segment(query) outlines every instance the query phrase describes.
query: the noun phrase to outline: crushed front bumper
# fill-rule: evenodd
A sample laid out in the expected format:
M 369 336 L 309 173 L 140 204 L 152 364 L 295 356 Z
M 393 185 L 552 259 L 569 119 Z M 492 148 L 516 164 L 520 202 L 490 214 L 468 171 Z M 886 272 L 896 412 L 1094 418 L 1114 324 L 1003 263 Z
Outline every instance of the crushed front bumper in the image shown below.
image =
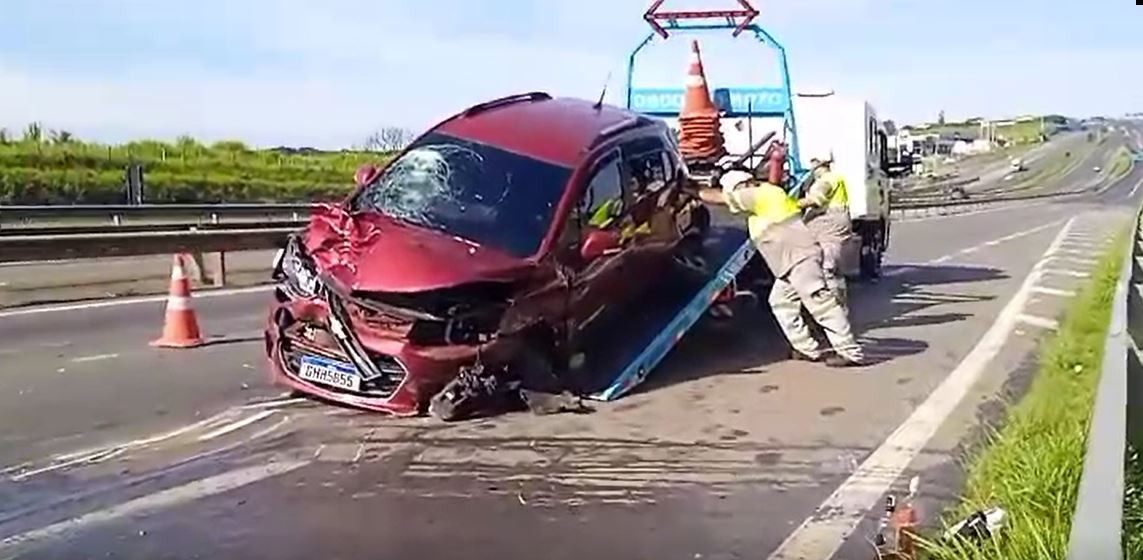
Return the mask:
M 292 298 L 279 290 L 276 303 L 271 310 L 265 329 L 265 342 L 270 371 L 274 382 L 313 396 L 359 408 L 401 416 L 415 416 L 425 411 L 431 397 L 456 376 L 460 367 L 475 362 L 478 354 L 486 351 L 486 347 L 468 346 L 447 346 L 419 347 L 398 336 L 368 326 L 348 317 L 339 322 L 345 327 L 338 337 L 338 321 L 330 306 L 341 304 L 335 299 L 310 298 L 304 299 Z M 302 356 L 318 356 L 350 364 L 361 378 L 360 390 L 354 391 L 310 381 L 299 377 Z

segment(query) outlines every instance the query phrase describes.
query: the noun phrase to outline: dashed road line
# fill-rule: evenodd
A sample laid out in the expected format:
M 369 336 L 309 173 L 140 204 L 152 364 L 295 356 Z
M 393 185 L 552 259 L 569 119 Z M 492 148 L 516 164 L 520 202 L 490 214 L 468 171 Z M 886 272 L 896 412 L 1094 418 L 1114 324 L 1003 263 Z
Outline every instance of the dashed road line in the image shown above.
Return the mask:
M 1041 270 L 1043 274 L 1052 274 L 1072 277 L 1077 278 L 1086 278 L 1090 277 L 1090 273 L 1086 272 L 1078 271 L 1067 269 L 1045 269 Z
M 887 271 L 882 274 L 883 277 L 891 277 L 912 272 L 917 270 L 921 267 L 944 263 L 952 260 L 959 255 L 971 253 L 976 251 L 984 247 L 989 247 L 994 246 L 1000 243 L 1013 240 L 1030 235 L 1057 225 L 1065 221 L 1061 219 L 1043 225 L 1009 234 L 1005 236 L 984 242 L 980 244 L 946 255 L 929 260 L 917 265 L 906 265 Z
M 1036 286 L 1031 289 L 1035 293 L 1063 297 L 1074 297 L 1077 292 L 1070 290 L 1066 290 L 1053 288 L 1040 286 Z
M 929 396 L 817 509 L 796 528 L 768 558 L 770 559 L 829 560 L 905 469 L 923 449 L 929 440 L 981 376 L 989 364 L 1000 351 L 1017 324 L 1018 319 L 1042 273 L 1042 259 L 1031 270 L 1016 293 L 1000 312 L 993 324 L 961 362 Z M 1061 229 L 1044 255 L 1059 247 L 1074 225 L 1076 218 L 1072 217 Z
M 250 403 L 237 407 L 244 410 L 248 409 L 267 408 L 274 408 L 286 406 L 293 404 L 305 403 L 310 401 L 310 399 L 303 397 L 297 397 L 293 398 L 277 399 Z
M 1051 255 L 1047 258 L 1050 260 L 1062 260 L 1086 266 L 1093 266 L 1099 263 L 1097 260 L 1079 256 L 1059 255 Z
M 285 474 L 307 465 L 310 461 L 296 460 L 285 460 L 241 468 L 133 499 L 123 503 L 95 511 L 5 538 L 0 543 L 0 551 L 9 550 L 38 543 L 60 537 L 72 532 L 151 512 L 230 491 L 268 478 Z
M 75 304 L 34 307 L 4 311 L 0 311 L 0 318 L 58 312 L 84 310 L 147 303 L 164 302 L 168 300 L 168 295 L 113 299 Z M 251 294 L 269 291 L 273 289 L 273 284 L 252 287 L 221 290 L 206 290 L 197 292 L 192 296 L 195 300 L 229 296 Z
M 197 438 L 201 442 L 216 438 L 238 430 L 264 419 L 274 414 L 276 410 L 264 410 L 245 418 L 220 427 Z
M 1047 318 L 1029 314 L 1020 313 L 1017 318 L 1019 322 L 1033 326 L 1039 327 L 1044 329 L 1055 330 L 1059 328 L 1059 323 L 1054 319 Z
M 79 363 L 99 361 L 118 358 L 120 354 L 116 353 L 109 353 L 105 354 L 92 355 L 73 358 L 70 361 L 74 363 Z

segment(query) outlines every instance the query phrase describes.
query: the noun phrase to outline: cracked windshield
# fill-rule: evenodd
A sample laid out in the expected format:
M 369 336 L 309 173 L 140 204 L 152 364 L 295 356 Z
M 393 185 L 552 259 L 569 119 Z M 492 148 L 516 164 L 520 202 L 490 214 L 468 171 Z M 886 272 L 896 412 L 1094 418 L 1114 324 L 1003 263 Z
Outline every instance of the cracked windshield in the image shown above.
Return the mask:
M 0 559 L 423 560 L 1143 560 L 1143 460 L 1135 427 L 1143 311 L 1135 269 L 1143 259 L 1143 2 L 764 0 L 147 0 L 0 0 Z
M 518 257 L 526 257 L 538 250 L 570 174 L 570 169 L 491 146 L 438 133 L 429 133 L 416 141 L 361 193 L 355 205 L 356 211 L 373 210 L 405 222 L 442 231 L 479 244 L 506 251 Z

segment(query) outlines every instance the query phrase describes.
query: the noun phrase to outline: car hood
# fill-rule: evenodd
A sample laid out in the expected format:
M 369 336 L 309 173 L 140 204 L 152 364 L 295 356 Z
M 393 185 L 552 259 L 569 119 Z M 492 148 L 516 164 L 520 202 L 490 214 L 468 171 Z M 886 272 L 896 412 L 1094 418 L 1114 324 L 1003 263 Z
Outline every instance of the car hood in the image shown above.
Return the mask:
M 314 212 L 304 235 L 306 249 L 321 271 L 350 291 L 375 292 L 412 292 L 436 289 L 483 281 L 513 281 L 527 274 L 533 266 L 531 262 L 437 231 L 418 227 L 389 218 L 379 213 L 351 214 L 339 205 L 320 205 Z

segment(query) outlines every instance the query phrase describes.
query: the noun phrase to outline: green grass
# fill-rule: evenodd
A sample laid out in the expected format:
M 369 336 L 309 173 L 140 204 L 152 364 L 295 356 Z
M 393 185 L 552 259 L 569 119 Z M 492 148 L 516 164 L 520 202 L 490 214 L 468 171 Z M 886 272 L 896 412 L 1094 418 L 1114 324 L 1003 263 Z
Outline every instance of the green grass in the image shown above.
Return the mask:
M 0 138 L 0 204 L 105 203 L 122 201 L 126 167 L 133 162 L 141 164 L 145 171 L 146 198 L 153 202 L 291 201 L 319 198 L 339 198 L 351 189 L 353 172 L 363 164 L 384 161 L 390 155 L 377 152 L 334 152 L 295 154 L 253 149 L 239 142 L 229 141 L 206 145 L 186 136 L 172 143 L 148 140 L 119 145 L 107 145 L 57 137 L 52 140 L 23 139 L 18 141 Z
M 945 513 L 949 525 L 978 509 L 1001 506 L 1009 513 L 1002 531 L 981 546 L 963 543 L 926 543 L 926 558 L 948 560 L 1036 560 L 1065 558 L 1095 391 L 1100 371 L 1103 345 L 1110 317 L 1111 304 L 1122 258 L 1118 248 L 1103 257 L 1092 279 L 1071 302 L 1057 334 L 1045 340 L 1039 351 L 1039 370 L 1026 395 L 1009 409 L 1004 427 L 990 433 L 987 444 L 971 458 L 962 502 Z M 1125 247 L 1122 237 L 1115 247 Z
M 1117 180 L 1127 175 L 1131 171 L 1134 162 L 1133 155 L 1126 147 L 1121 147 L 1115 155 L 1108 173 L 1108 176 L 1112 181 Z

